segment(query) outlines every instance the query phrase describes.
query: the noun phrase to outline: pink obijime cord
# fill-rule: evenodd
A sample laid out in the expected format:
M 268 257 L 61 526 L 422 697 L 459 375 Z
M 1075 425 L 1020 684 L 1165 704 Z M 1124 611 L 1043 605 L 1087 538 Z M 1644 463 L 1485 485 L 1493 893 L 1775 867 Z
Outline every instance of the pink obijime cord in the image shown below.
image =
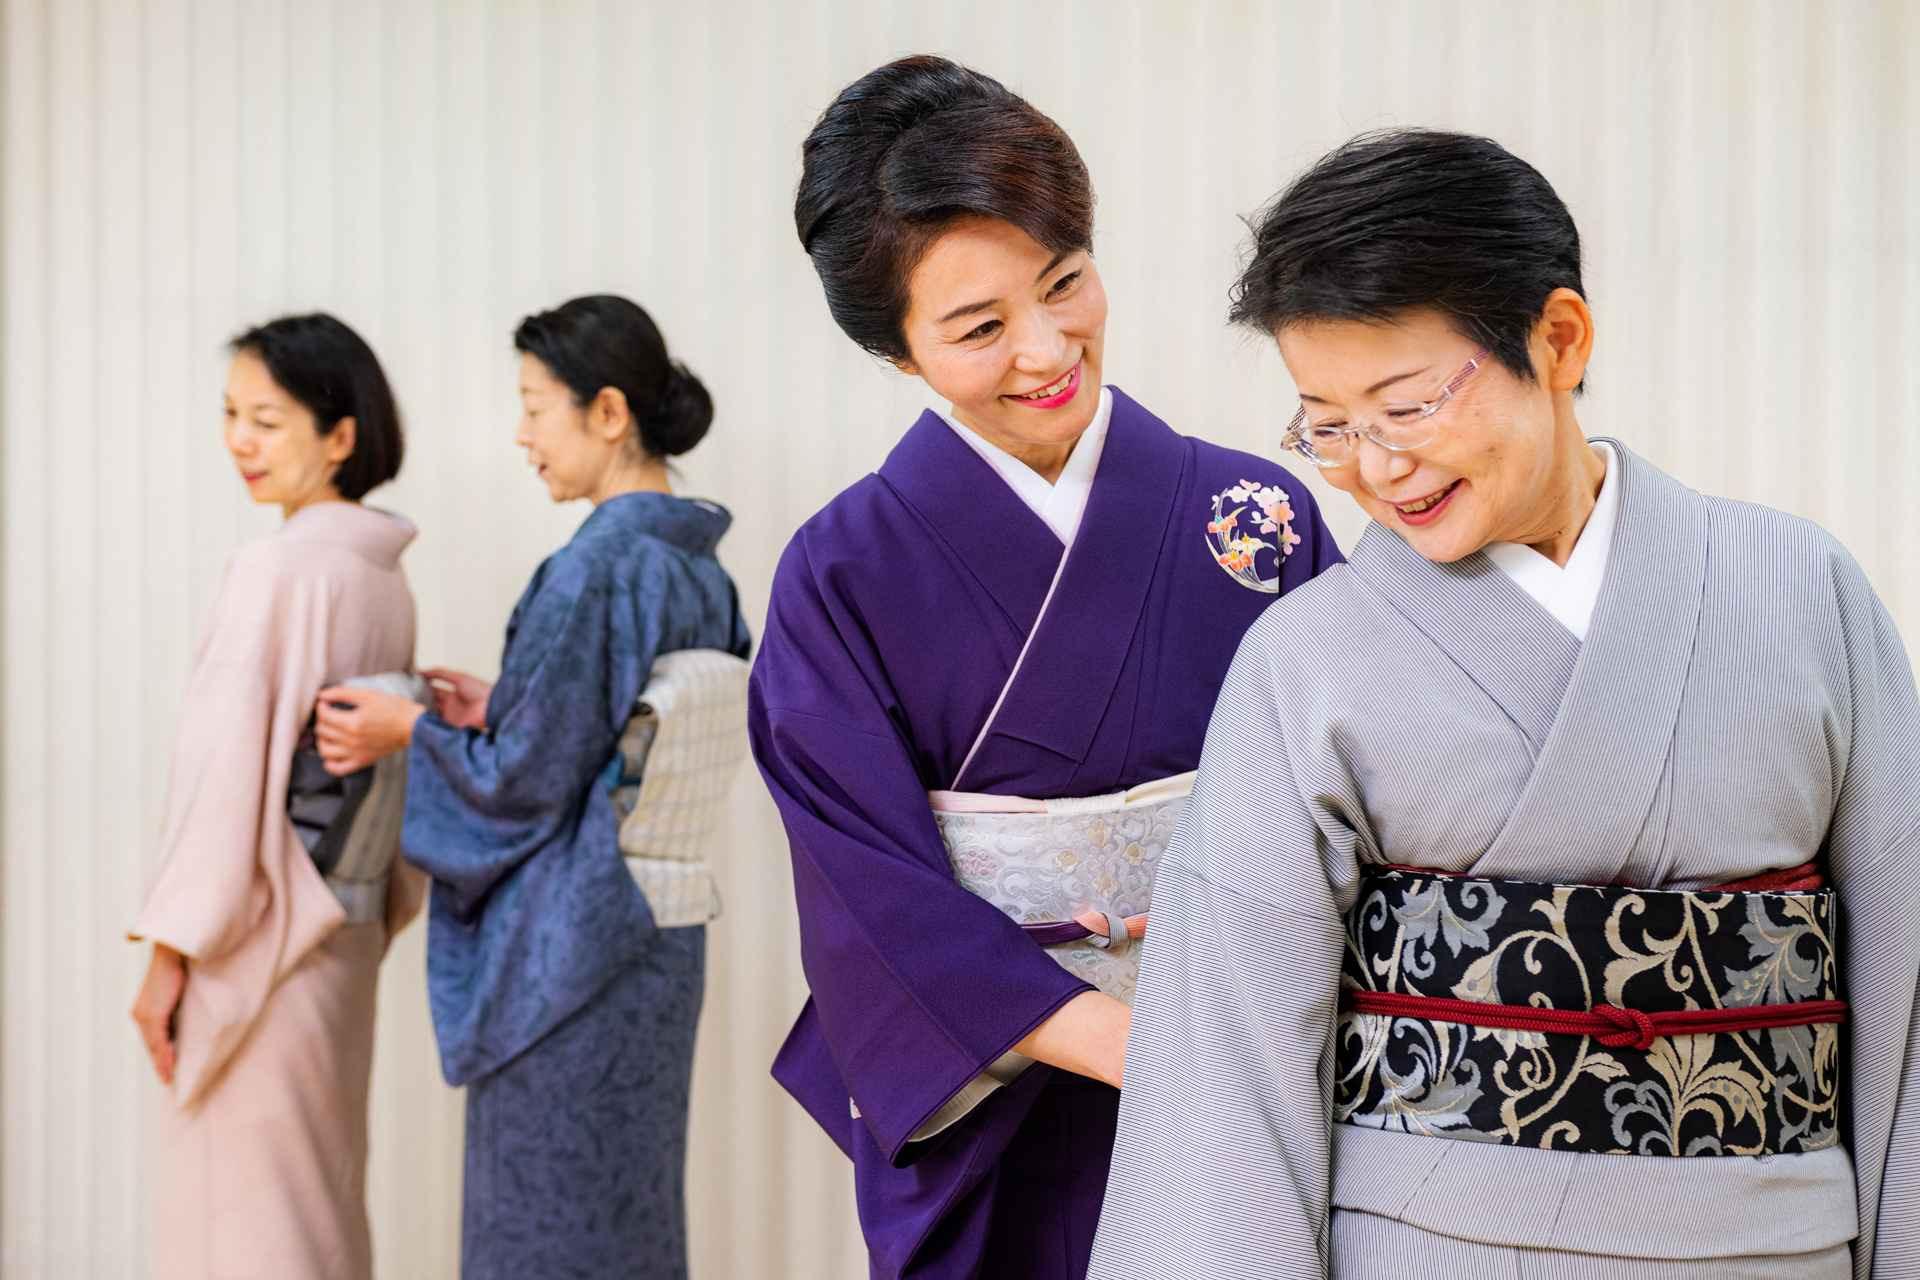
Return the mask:
M 1131 942 L 1144 938 L 1147 932 L 1148 917 L 1146 913 L 1123 917 L 1115 913 L 1088 910 L 1067 921 L 1052 921 L 1026 924 L 1022 926 L 1027 935 L 1042 947 L 1089 940 L 1097 947 L 1117 952 L 1125 949 Z

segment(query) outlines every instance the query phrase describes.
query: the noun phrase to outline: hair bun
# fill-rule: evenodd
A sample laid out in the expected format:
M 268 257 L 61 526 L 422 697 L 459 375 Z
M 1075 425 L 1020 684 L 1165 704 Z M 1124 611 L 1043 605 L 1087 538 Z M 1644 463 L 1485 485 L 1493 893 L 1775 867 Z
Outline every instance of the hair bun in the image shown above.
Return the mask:
M 713 413 L 712 399 L 702 383 L 685 365 L 676 361 L 672 363 L 662 394 L 653 408 L 640 422 L 641 441 L 647 453 L 660 457 L 676 456 L 690 451 L 704 438 L 711 424 Z

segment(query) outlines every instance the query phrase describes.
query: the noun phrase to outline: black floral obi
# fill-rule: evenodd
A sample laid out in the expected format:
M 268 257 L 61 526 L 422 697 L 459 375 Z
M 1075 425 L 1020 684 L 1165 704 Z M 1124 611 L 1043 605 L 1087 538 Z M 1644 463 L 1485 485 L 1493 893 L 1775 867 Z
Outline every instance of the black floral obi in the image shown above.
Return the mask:
M 1438 1137 L 1582 1152 L 1672 1156 L 1744 1156 L 1817 1151 L 1838 1143 L 1839 1000 L 1834 894 L 1827 888 L 1756 891 L 1740 885 L 1702 891 L 1664 891 L 1465 878 L 1393 869 L 1369 874 L 1346 921 L 1347 945 L 1336 1039 L 1335 1120 Z

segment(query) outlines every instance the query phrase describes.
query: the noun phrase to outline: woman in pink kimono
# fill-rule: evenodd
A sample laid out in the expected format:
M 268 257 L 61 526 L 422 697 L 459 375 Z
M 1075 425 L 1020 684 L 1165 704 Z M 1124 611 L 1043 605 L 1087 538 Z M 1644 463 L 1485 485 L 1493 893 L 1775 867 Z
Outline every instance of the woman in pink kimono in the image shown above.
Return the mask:
M 422 881 L 396 863 L 398 779 L 369 772 L 357 785 L 304 796 L 299 758 L 318 691 L 345 680 L 412 668 L 415 606 L 398 558 L 416 533 L 407 521 L 361 504 L 364 494 L 398 474 L 404 444 L 396 404 L 374 353 L 350 328 L 328 315 L 280 318 L 236 337 L 225 397 L 225 444 L 253 501 L 281 506 L 285 525 L 233 554 L 196 655 L 172 763 L 163 840 L 166 859 L 130 936 L 155 944 L 132 1014 L 158 1076 L 172 1093 L 160 1129 L 152 1250 L 156 1277 L 346 1278 L 371 1274 L 371 1250 L 363 1192 L 376 973 L 389 938 L 419 907 Z

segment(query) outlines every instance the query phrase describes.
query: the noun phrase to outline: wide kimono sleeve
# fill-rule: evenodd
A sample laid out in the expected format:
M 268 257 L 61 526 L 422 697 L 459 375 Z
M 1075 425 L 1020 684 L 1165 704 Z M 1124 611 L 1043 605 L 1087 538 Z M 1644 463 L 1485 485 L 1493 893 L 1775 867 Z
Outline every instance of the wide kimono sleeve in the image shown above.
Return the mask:
M 1352 891 L 1351 854 L 1335 852 L 1313 820 L 1287 742 L 1297 731 L 1281 713 L 1275 667 L 1284 658 L 1268 613 L 1240 645 L 1209 724 L 1193 798 L 1157 874 L 1127 1053 L 1116 1145 L 1092 1263 L 1093 1273 L 1224 1279 L 1325 1276 L 1328 1262 L 1332 1048 L 1342 941 L 1341 909 Z
M 436 895 L 458 920 L 472 919 L 501 882 L 542 848 L 568 843 L 597 790 L 590 785 L 610 761 L 660 644 L 658 609 L 634 608 L 608 576 L 584 557 L 556 558 L 544 566 L 515 610 L 499 680 L 488 703 L 486 730 L 458 729 L 431 713 L 419 717 L 410 749 L 404 851 L 436 884 Z
M 165 860 L 128 935 L 165 944 L 189 958 L 190 975 L 177 1020 L 180 1053 L 174 1098 L 187 1105 L 203 1093 L 243 1039 L 276 983 L 345 918 L 287 821 L 285 803 L 291 760 L 325 676 L 325 640 L 330 624 L 330 595 L 325 582 L 283 573 L 271 546 L 246 547 L 230 561 L 193 665 L 171 762 L 163 840 Z
M 839 1080 L 810 1078 L 811 1099 L 786 1075 L 783 1080 L 842 1143 L 849 1116 L 857 1114 L 888 1161 L 906 1165 L 932 1144 L 909 1140 L 943 1105 L 1087 984 L 1069 975 L 1000 910 L 956 883 L 903 727 L 890 713 L 896 697 L 854 605 L 818 582 L 802 541 L 795 540 L 777 572 L 765 636 L 753 674 L 749 720 L 754 755 L 783 819 L 790 843 L 804 969 L 812 997 L 796 1037 L 817 1031 Z
M 1842 1106 L 1852 1115 L 1846 1130 L 1855 1170 L 1860 1233 L 1854 1247 L 1855 1275 L 1860 1278 L 1920 1275 L 1920 1006 L 1916 1002 L 1920 968 L 1920 717 L 1912 668 L 1893 623 L 1851 558 L 1836 548 L 1836 588 L 1853 700 L 1845 770 L 1828 834 L 1827 862 L 1842 903 L 1842 980 L 1849 1003 L 1847 1073 Z

